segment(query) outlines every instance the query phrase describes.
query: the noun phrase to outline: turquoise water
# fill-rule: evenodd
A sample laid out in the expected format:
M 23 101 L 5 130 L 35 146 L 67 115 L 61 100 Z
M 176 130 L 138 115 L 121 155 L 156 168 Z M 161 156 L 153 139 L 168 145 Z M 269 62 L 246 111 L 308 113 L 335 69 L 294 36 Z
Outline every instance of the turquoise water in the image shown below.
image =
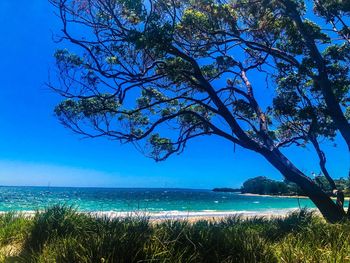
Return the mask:
M 177 189 L 117 189 L 95 188 L 67 188 L 45 187 L 0 187 L 0 211 L 29 211 L 40 210 L 51 205 L 60 204 L 72 205 L 81 211 L 92 212 L 97 212 L 101 211 L 108 212 L 118 212 L 141 211 L 153 212 L 176 211 L 200 212 L 211 211 L 225 212 L 226 211 L 265 211 L 270 210 L 298 208 L 300 202 L 301 207 L 315 208 L 310 199 L 301 199 L 291 198 L 253 196 L 245 196 L 234 193 L 220 193 L 207 190 Z

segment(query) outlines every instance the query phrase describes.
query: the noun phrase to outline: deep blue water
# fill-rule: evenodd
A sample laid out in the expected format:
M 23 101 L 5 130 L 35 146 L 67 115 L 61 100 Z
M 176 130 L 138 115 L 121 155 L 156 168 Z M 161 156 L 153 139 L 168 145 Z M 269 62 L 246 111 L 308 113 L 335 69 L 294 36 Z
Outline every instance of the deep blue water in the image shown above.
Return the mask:
M 297 198 L 266 197 L 260 196 L 245 196 L 234 193 L 220 193 L 207 190 L 179 189 L 131 189 L 121 188 L 117 189 L 97 188 L 73 188 L 39 187 L 0 187 L 0 211 L 27 211 L 40 210 L 52 205 L 59 204 L 72 205 L 81 211 L 93 212 L 100 211 L 108 211 L 125 212 L 137 210 L 151 212 L 178 211 L 198 212 L 203 211 L 262 211 L 280 209 L 298 208 L 299 206 L 313 208 L 314 206 L 309 199 L 299 199 L 299 204 Z

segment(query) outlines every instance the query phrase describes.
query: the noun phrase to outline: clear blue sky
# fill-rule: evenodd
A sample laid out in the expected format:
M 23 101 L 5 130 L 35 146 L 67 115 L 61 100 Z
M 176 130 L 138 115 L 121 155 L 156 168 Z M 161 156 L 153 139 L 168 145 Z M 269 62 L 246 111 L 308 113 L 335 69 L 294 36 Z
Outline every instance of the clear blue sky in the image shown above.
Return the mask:
M 171 187 L 208 188 L 225 186 L 238 187 L 246 178 L 262 175 L 277 179 L 282 179 L 278 172 L 263 159 L 254 153 L 238 148 L 234 153 L 232 145 L 218 138 L 204 138 L 193 141 L 182 155 L 172 157 L 165 162 L 157 163 L 143 156 L 131 145 L 123 145 L 102 139 L 94 140 L 83 140 L 77 135 L 63 128 L 53 116 L 53 108 L 60 98 L 45 86 L 50 70 L 53 72 L 54 67 L 52 55 L 57 47 L 52 40 L 52 32 L 58 32 L 60 28 L 59 20 L 54 16 L 52 8 L 46 0 L 0 0 L 0 49 L 1 53 L 0 68 L 0 185 L 89 186 L 120 187 Z M 347 175 L 348 156 L 340 139 L 338 148 L 333 148 L 328 144 L 324 146 L 330 154 L 329 161 L 330 171 L 338 177 Z M 307 174 L 319 171 L 314 153 L 310 150 L 301 150 L 291 149 L 286 153 Z

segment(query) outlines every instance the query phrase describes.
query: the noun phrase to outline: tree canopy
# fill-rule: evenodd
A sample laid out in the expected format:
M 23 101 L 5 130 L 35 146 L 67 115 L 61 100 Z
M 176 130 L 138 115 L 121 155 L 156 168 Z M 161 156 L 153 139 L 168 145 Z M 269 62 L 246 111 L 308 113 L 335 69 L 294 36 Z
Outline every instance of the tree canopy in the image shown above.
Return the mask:
M 243 183 L 241 190 L 242 190 L 242 193 L 248 193 L 264 195 L 274 195 L 278 194 L 280 195 L 291 194 L 289 190 L 288 186 L 286 183 L 273 180 L 263 176 L 253 178 L 249 179 Z
M 222 137 L 231 143 L 259 153 L 288 179 L 302 188 L 331 222 L 344 218 L 343 197 L 326 168 L 326 156 L 319 143 L 324 140 L 333 140 L 338 132 L 350 148 L 349 66 L 350 52 L 350 35 L 349 26 L 350 6 L 348 1 L 334 0 L 315 0 L 310 3 L 300 0 L 245 0 L 241 1 L 197 0 L 50 0 L 57 10 L 63 24 L 59 41 L 69 41 L 75 45 L 74 51 L 66 49 L 58 50 L 55 55 L 60 83 L 52 87 L 65 98 L 56 108 L 55 112 L 61 122 L 76 132 L 92 138 L 102 136 L 123 142 L 132 142 L 146 154 L 159 161 L 164 160 L 173 154 L 182 152 L 191 139 L 210 135 Z M 296 167 L 283 153 L 281 149 L 293 145 L 315 148 L 322 172 L 339 198 L 336 205 L 322 189 Z

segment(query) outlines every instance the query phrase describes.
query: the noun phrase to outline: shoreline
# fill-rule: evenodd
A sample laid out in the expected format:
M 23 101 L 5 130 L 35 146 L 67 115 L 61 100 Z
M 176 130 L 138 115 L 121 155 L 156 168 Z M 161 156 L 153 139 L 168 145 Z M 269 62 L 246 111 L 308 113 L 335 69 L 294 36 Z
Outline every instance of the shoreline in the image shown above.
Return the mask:
M 183 211 L 171 211 L 156 213 L 151 213 L 142 215 L 137 213 L 133 214 L 117 215 L 119 214 L 110 214 L 106 217 L 117 218 L 131 216 L 145 216 L 149 218 L 150 222 L 155 223 L 161 222 L 169 220 L 175 220 L 186 221 L 191 223 L 203 220 L 206 221 L 218 221 L 226 219 L 232 217 L 239 217 L 243 219 L 260 218 L 270 219 L 275 218 L 282 218 L 286 217 L 289 213 L 295 212 L 299 210 L 299 208 L 286 208 L 284 209 L 273 209 L 258 211 L 208 211 L 185 212 Z M 102 213 L 98 213 L 94 216 L 100 217 Z
M 309 197 L 307 196 L 301 196 L 281 195 L 263 195 L 259 194 L 245 193 L 241 193 L 237 195 L 240 195 L 245 196 L 262 197 L 270 197 L 283 198 L 287 198 L 304 199 L 309 199 Z M 345 197 L 344 199 L 345 201 L 349 201 L 350 199 L 350 197 Z M 332 200 L 336 200 L 336 197 L 331 197 Z
M 201 221 L 199 220 L 216 221 L 222 220 L 231 217 L 240 217 L 243 219 L 248 219 L 257 217 L 260 218 L 272 219 L 273 218 L 282 218 L 293 212 L 300 210 L 300 209 L 296 207 L 294 208 L 271 209 L 263 210 L 256 210 L 248 211 L 250 210 L 226 211 L 209 210 L 197 211 L 181 211 L 175 210 L 158 212 L 136 211 L 76 211 L 79 213 L 89 215 L 93 217 L 100 218 L 107 217 L 105 218 L 115 219 L 119 218 L 121 219 L 130 217 L 133 218 L 147 218 L 151 222 L 161 222 L 169 220 L 178 220 L 192 222 Z M 8 213 L 13 213 L 26 217 L 33 218 L 37 212 L 35 211 L 0 211 L 0 215 Z M 39 213 L 43 213 L 45 211 L 40 209 Z M 315 209 L 309 209 L 313 211 L 317 209 Z
M 296 198 L 305 199 L 309 199 L 309 197 L 305 196 L 300 196 L 294 195 L 296 196 L 288 195 L 274 195 L 262 194 L 264 195 L 260 194 L 246 193 L 241 193 L 237 195 L 247 196 L 264 197 L 268 197 L 285 198 Z

